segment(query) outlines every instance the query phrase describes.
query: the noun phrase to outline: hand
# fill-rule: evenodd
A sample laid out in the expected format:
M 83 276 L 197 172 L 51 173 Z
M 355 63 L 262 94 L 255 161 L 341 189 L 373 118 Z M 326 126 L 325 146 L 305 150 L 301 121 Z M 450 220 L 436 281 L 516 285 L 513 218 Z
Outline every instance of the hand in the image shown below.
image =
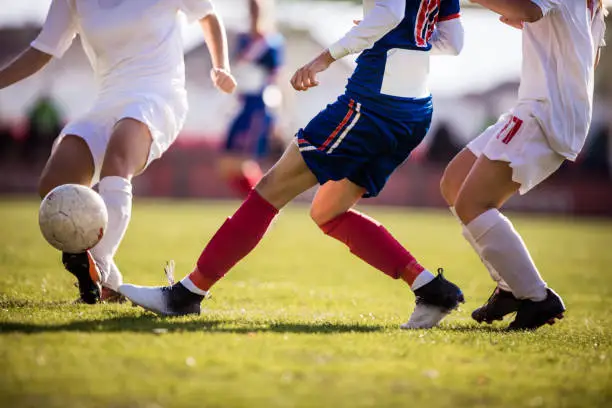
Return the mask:
M 353 24 L 355 25 L 359 25 L 360 24 L 362 20 L 353 20 Z
M 499 20 L 503 23 L 515 28 L 522 30 L 523 28 L 523 21 L 518 20 L 514 20 L 503 16 L 500 16 Z
M 291 80 L 291 83 L 294 89 L 300 91 L 305 91 L 312 87 L 318 86 L 319 83 L 316 78 L 316 74 L 325 70 L 335 61 L 328 50 L 326 50 L 310 62 L 296 71 Z
M 235 79 L 228 70 L 220 68 L 213 68 L 211 71 L 211 78 L 215 87 L 221 91 L 225 93 L 229 94 L 233 93 L 237 85 L 237 83 Z

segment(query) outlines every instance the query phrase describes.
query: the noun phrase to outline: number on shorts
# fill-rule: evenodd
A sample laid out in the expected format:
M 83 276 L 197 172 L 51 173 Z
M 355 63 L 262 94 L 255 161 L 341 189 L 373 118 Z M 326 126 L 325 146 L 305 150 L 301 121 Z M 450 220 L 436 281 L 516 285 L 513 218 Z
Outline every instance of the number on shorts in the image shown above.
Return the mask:
M 497 136 L 497 140 L 498 139 L 502 138 L 502 143 L 509 144 L 510 142 L 518 132 L 523 124 L 523 120 L 515 116 L 512 116 L 504 127 Z

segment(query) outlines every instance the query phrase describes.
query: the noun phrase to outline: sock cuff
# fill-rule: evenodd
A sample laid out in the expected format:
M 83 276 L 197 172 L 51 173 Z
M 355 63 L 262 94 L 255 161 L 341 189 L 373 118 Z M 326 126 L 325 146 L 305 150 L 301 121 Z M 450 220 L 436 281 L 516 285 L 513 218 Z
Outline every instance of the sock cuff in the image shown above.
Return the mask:
M 194 282 L 188 277 L 190 276 L 187 276 L 181 280 L 180 283 L 191 292 L 199 295 L 206 296 L 207 296 L 208 292 L 196 286 Z
M 269 213 L 278 214 L 279 210 L 275 207 L 257 192 L 254 188 L 248 195 L 245 201 L 249 201 L 253 205 L 259 210 Z
M 335 218 L 320 226 L 319 227 L 324 233 L 328 235 L 337 227 L 344 222 L 350 219 L 364 219 L 379 227 L 385 228 L 381 223 L 365 214 L 359 212 L 353 209 L 350 209 L 345 212 L 335 217 Z
M 119 191 L 127 193 L 132 194 L 132 186 L 131 181 L 127 179 L 119 176 L 108 176 L 101 179 L 98 186 L 99 191 L 101 194 L 105 192 L 115 191 Z
M 341 224 L 346 219 L 350 216 L 349 213 L 350 212 L 346 212 L 341 214 L 329 221 L 322 225 L 320 225 L 320 229 L 327 235 L 331 234 L 335 228 Z
M 415 291 L 416 290 L 424 286 L 429 283 L 435 279 L 435 277 L 432 273 L 425 269 L 415 278 L 415 279 L 411 285 L 411 290 Z
M 497 209 L 493 208 L 488 210 L 477 217 L 465 226 L 467 230 L 476 241 L 477 241 L 492 228 L 500 222 L 505 218 Z

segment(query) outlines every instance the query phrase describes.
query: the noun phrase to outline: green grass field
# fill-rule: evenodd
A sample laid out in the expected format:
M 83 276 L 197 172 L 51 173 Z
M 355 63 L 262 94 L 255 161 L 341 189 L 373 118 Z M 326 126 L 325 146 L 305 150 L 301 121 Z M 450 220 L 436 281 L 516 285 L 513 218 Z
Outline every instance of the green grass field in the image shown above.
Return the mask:
M 129 305 L 72 305 L 76 292 L 71 277 L 62 270 L 58 254 L 43 241 L 37 228 L 37 202 L 0 200 L 0 406 L 7 407 L 394 407 L 607 407 L 612 406 L 612 220 L 582 220 L 518 216 L 514 218 L 549 284 L 564 297 L 568 310 L 564 321 L 533 333 L 505 333 L 506 322 L 489 327 L 477 325 L 468 318 L 472 309 L 485 301 L 493 288 L 488 275 L 462 238 L 456 222 L 446 212 L 371 208 L 369 213 L 383 222 L 430 268 L 445 267 L 447 277 L 462 286 L 468 302 L 435 330 L 405 332 L 397 328 L 411 313 L 414 298 L 405 285 L 387 278 L 351 256 L 342 245 L 324 236 L 308 219 L 305 206 L 295 206 L 284 211 L 258 249 L 217 285 L 200 318 L 160 318 Z M 135 206 L 132 224 L 117 258 L 127 281 L 144 284 L 164 284 L 163 263 L 170 258 L 177 262 L 177 279 L 192 268 L 201 247 L 238 203 L 140 201 Z

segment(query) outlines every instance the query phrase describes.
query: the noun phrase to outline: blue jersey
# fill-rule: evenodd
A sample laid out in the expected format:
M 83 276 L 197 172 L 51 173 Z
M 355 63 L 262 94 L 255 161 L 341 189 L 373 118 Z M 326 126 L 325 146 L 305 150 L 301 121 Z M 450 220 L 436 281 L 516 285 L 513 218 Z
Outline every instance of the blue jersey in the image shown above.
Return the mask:
M 404 18 L 397 26 L 381 38 L 370 48 L 362 52 L 357 59 L 357 66 L 346 87 L 347 93 L 359 96 L 371 105 L 377 105 L 386 110 L 412 111 L 418 117 L 420 110 L 425 115 L 431 108 L 431 97 L 426 85 L 429 68 L 428 54 L 432 47 L 430 41 L 436 22 L 453 19 L 459 16 L 460 9 L 459 0 L 407 0 Z M 419 82 L 415 85 L 422 88 L 411 97 L 406 97 L 387 90 L 393 88 L 394 83 L 402 82 L 403 86 L 412 80 Z
M 259 37 L 255 37 L 249 33 L 243 33 L 238 36 L 237 47 L 237 61 L 235 65 L 234 73 L 237 78 L 239 87 L 238 92 L 244 95 L 262 95 L 265 87 L 273 81 L 275 75 L 284 62 L 284 40 L 282 36 L 277 33 L 266 35 Z

